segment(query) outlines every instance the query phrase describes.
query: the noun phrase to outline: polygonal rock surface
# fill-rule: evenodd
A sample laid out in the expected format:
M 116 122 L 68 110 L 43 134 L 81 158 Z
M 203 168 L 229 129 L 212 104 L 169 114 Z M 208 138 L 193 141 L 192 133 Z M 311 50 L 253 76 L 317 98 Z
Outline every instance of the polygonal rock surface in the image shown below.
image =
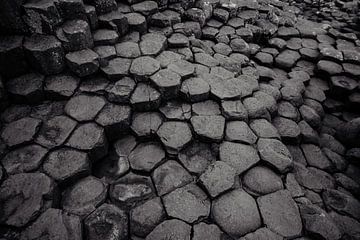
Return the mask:
M 68 117 L 64 116 L 55 116 L 55 117 L 48 120 L 49 121 L 44 122 L 40 129 L 37 137 L 35 141 L 39 144 L 46 147 L 50 148 L 59 146 L 64 143 L 76 126 L 77 122 Z
M 187 224 L 182 221 L 175 219 L 170 219 L 172 220 L 167 220 L 158 225 L 146 238 L 146 240 L 172 239 L 170 238 L 176 239 L 180 239 L 189 240 L 190 238 L 191 230 L 191 226 Z
M 139 83 L 135 89 L 131 96 L 130 101 L 134 108 L 140 111 L 147 111 L 151 110 L 156 109 L 159 107 L 161 94 L 155 89 L 149 85 L 144 83 Z
M 45 234 L 49 239 L 61 239 L 82 240 L 82 229 L 81 220 L 78 216 L 66 213 L 59 209 L 49 208 L 31 225 L 21 234 L 21 240 L 33 240 L 42 238 Z
M 150 177 L 143 176 L 134 174 L 130 172 L 126 175 L 120 178 L 112 184 L 109 190 L 110 194 L 110 198 L 113 203 L 122 208 L 129 209 L 147 200 L 155 195 L 155 190 Z
M 267 228 L 263 227 L 265 228 L 260 228 L 254 232 L 252 233 L 247 234 L 243 237 L 238 240 L 258 240 L 262 239 L 273 240 L 280 240 L 284 239 L 283 237 L 275 233 Z
M 3 129 L 1 133 L 1 137 L 7 145 L 11 147 L 17 145 L 26 143 L 31 141 L 40 128 L 41 120 L 33 118 L 27 117 L 26 117 L 10 123 L 6 125 Z
M 194 130 L 197 135 L 201 138 L 202 138 L 206 140 L 219 142 L 223 138 L 225 126 L 225 118 L 221 116 L 193 116 L 190 120 Z
M 62 208 L 67 211 L 76 215 L 85 216 L 93 211 L 100 205 L 104 202 L 107 194 L 107 185 L 100 180 L 94 177 L 91 176 L 84 178 L 79 181 L 75 184 L 69 188 L 63 193 L 62 203 Z
M 124 77 L 113 84 L 109 85 L 106 90 L 107 94 L 107 99 L 110 101 L 118 103 L 122 103 L 129 102 L 130 96 L 136 85 L 134 80 L 128 77 Z
M 85 228 L 87 239 L 90 240 L 102 239 L 107 240 L 113 239 L 115 238 L 119 240 L 123 240 L 128 239 L 128 218 L 125 212 L 113 205 L 105 203 L 98 208 L 88 216 L 86 218 L 84 221 Z
M 149 234 L 152 230 L 164 220 L 166 216 L 165 211 L 162 205 L 160 198 L 153 198 L 138 206 L 134 208 L 130 211 L 130 226 L 131 232 L 139 236 L 144 237 Z
M 160 69 L 160 64 L 158 61 L 153 58 L 146 56 L 142 57 L 140 57 L 135 59 L 132 63 L 130 69 L 130 73 L 134 75 L 135 79 L 142 81 L 146 80 L 146 79 Z
M 120 78 L 124 77 L 128 74 L 131 64 L 131 60 L 126 58 L 115 58 L 111 60 L 110 60 L 107 66 L 101 68 L 102 72 L 111 80 L 119 80 Z
M 77 149 L 87 151 L 89 152 L 89 156 L 91 160 L 97 160 L 102 157 L 105 156 L 108 150 L 107 141 L 105 137 L 104 129 L 100 127 L 94 123 L 87 123 L 82 125 L 81 125 L 75 130 L 67 141 L 66 145 Z
M 257 141 L 257 137 L 245 122 L 241 121 L 228 121 L 226 125 L 226 129 L 225 136 L 226 140 L 234 142 L 237 142 L 249 144 L 253 144 Z
M 213 164 L 209 165 L 209 166 L 204 173 L 200 176 L 199 181 L 206 189 L 211 196 L 214 197 L 218 196 L 218 195 L 227 190 L 233 187 L 235 183 L 235 176 L 236 174 L 234 169 L 226 163 L 221 161 L 215 161 Z
M 78 179 L 79 177 L 88 175 L 90 172 L 90 161 L 86 153 L 75 150 L 68 148 L 61 148 L 50 153 L 45 160 L 43 166 L 44 172 L 57 181 L 61 182 L 68 181 L 72 180 L 73 181 Z
M 56 99 L 58 98 L 62 99 L 63 98 L 68 98 L 72 96 L 77 88 L 80 81 L 79 78 L 74 77 L 70 75 L 63 74 L 59 74 L 61 75 L 49 76 L 45 81 L 44 89 L 46 92 L 46 94 Z
M 145 112 L 143 113 L 137 113 L 133 115 L 133 119 L 132 123 L 131 128 L 135 133 L 138 137 L 149 137 L 155 134 L 158 129 L 162 123 L 162 119 L 161 115 L 157 112 Z
M 333 189 L 327 189 L 322 194 L 326 207 L 334 210 L 342 214 L 346 214 L 349 215 L 359 221 L 360 219 L 360 203 L 357 199 L 352 196 Z
M 187 184 L 192 181 L 192 178 L 190 174 L 178 163 L 172 160 L 169 160 L 163 164 L 153 171 L 152 178 L 154 182 L 158 194 L 161 196 L 172 191 L 177 188 L 181 187 Z
M 292 198 L 289 192 L 285 190 L 282 190 L 260 197 L 257 200 L 262 217 L 266 226 L 271 230 L 280 235 L 284 237 L 288 237 L 293 238 L 301 235 L 302 228 L 302 224 L 299 212 L 296 204 Z
M 176 98 L 178 94 L 180 88 L 181 80 L 181 76 L 178 74 L 174 72 L 167 69 L 164 69 L 159 71 L 150 77 L 151 80 L 158 88 L 163 97 L 166 99 Z
M 164 206 L 168 215 L 171 217 L 177 218 L 189 223 L 193 223 L 201 218 L 207 218 L 210 212 L 210 202 L 206 195 L 199 187 L 194 184 L 189 184 L 185 186 L 180 188 L 179 188 L 164 196 L 163 197 Z
M 16 101 L 23 102 L 36 103 L 43 99 L 43 94 L 42 87 L 43 89 L 44 76 L 40 74 L 32 73 L 28 73 L 30 74 L 23 75 L 14 79 L 12 79 L 6 83 L 6 86 L 7 90 L 12 98 Z
M 156 143 L 140 143 L 130 154 L 128 157 L 132 169 L 136 170 L 149 172 L 159 164 L 165 157 L 165 153 L 160 144 Z
M 220 160 L 225 162 L 234 168 L 237 174 L 240 174 L 248 169 L 259 161 L 260 161 L 260 158 L 255 148 L 249 145 L 247 145 L 239 143 L 228 142 L 224 141 L 220 146 L 219 152 Z
M 0 188 L 0 201 L 3 205 L 2 213 L 0 217 L 0 222 L 10 226 L 19 227 L 25 226 L 28 223 L 36 218 L 46 206 L 50 206 L 51 202 L 53 195 L 54 185 L 52 180 L 43 173 L 19 173 L 21 174 L 12 175 L 3 182 Z
M 213 224 L 207 224 L 203 222 L 199 222 L 201 223 L 194 225 L 193 230 L 194 228 L 194 232 L 193 239 L 195 240 L 199 240 L 204 239 L 213 240 L 222 239 L 222 237 L 225 237 L 225 234 L 221 231 L 217 225 Z
M 293 162 L 292 157 L 290 153 L 284 144 L 278 140 L 274 139 L 266 139 L 260 138 L 257 144 L 259 153 L 261 157 L 261 159 L 276 167 L 281 173 L 289 171 L 292 167 Z
M 35 144 L 31 144 L 14 150 L 8 153 L 2 158 L 1 162 L 7 173 L 11 175 L 19 173 L 28 172 L 35 170 L 39 167 L 48 151 L 43 147 Z
M 177 153 L 178 152 L 189 143 L 192 139 L 192 133 L 188 124 L 184 122 L 176 121 L 169 121 L 163 123 L 158 130 L 157 133 L 161 141 L 165 146 L 166 150 L 171 154 Z
M 209 84 L 204 80 L 200 78 L 189 78 L 191 79 L 187 79 L 182 83 L 181 88 L 181 93 L 183 97 L 191 102 L 200 102 L 200 101 L 208 99 L 210 88 Z
M 237 189 L 227 193 L 214 200 L 212 206 L 212 216 L 217 224 L 227 233 L 235 237 L 238 237 L 255 230 L 261 226 L 261 221 L 260 217 L 255 200 L 251 196 L 241 189 Z
M 77 76 L 82 77 L 90 75 L 94 73 L 98 70 L 99 66 L 98 58 L 99 58 L 98 54 L 93 51 L 89 49 L 84 49 L 86 50 L 81 50 L 76 52 L 72 52 L 65 55 L 67 63 L 67 64 L 71 71 L 75 73 Z
M 97 96 L 83 95 L 77 95 L 69 100 L 66 105 L 65 108 L 65 112 L 70 116 L 75 119 L 79 121 L 86 121 L 93 120 L 100 110 L 104 107 L 106 102 L 103 98 Z
M 283 189 L 283 184 L 281 178 L 269 168 L 261 166 L 257 166 L 250 169 L 250 170 L 246 172 L 243 178 L 243 182 L 245 190 L 254 195 L 263 195 L 277 191 Z

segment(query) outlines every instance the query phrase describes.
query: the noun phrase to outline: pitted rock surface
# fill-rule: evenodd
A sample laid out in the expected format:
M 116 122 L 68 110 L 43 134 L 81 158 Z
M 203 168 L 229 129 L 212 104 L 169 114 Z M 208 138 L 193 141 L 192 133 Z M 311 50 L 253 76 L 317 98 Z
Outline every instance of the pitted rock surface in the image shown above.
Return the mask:
M 319 0 L 315 1 L 287 0 L 60 0 L 53 1 L 37 0 L 16 1 L 1 0 L 0 8 L 0 239 L 23 240 L 31 239 L 82 240 L 102 239 L 193 240 L 324 239 L 360 239 L 360 31 L 360 0 Z

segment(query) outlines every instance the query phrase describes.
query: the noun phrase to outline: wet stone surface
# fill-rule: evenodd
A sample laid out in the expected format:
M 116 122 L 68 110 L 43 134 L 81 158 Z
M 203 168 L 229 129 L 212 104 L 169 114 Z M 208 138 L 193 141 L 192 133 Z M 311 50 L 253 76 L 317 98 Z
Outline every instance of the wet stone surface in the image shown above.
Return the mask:
M 360 61 L 359 0 L 298 1 L 280 0 L 210 0 L 160 0 L 154 1 L 132 0 L 123 1 L 107 0 L 66 0 L 44 1 L 1 1 L 0 7 L 0 239 L 23 240 L 48 239 L 61 240 L 124 239 L 141 240 L 208 240 L 360 239 L 360 80 Z

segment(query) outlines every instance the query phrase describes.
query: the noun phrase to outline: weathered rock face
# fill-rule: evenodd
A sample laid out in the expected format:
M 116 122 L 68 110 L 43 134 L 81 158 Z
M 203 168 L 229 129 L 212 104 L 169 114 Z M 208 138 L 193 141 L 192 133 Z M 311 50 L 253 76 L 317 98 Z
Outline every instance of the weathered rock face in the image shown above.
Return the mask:
M 57 240 L 104 239 L 208 240 L 253 239 L 360 239 L 360 167 L 360 124 L 360 53 L 358 1 L 216 0 L 124 0 L 1 0 L 0 6 L 0 239 L 53 239 Z

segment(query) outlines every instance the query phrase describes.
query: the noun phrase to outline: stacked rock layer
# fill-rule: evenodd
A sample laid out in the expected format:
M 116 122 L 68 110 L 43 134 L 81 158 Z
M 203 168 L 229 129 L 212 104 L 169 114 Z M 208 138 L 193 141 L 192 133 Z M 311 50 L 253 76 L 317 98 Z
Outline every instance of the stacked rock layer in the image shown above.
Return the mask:
M 28 240 L 43 239 L 70 240 L 90 239 L 174 240 L 261 239 L 360 239 L 360 41 L 352 23 L 340 28 L 338 22 L 319 18 L 314 22 L 305 18 L 300 5 L 276 0 L 159 0 L 155 1 L 75 0 L 30 0 L 26 1 L 3 1 L 0 5 L 1 30 L 0 49 L 0 238 Z

